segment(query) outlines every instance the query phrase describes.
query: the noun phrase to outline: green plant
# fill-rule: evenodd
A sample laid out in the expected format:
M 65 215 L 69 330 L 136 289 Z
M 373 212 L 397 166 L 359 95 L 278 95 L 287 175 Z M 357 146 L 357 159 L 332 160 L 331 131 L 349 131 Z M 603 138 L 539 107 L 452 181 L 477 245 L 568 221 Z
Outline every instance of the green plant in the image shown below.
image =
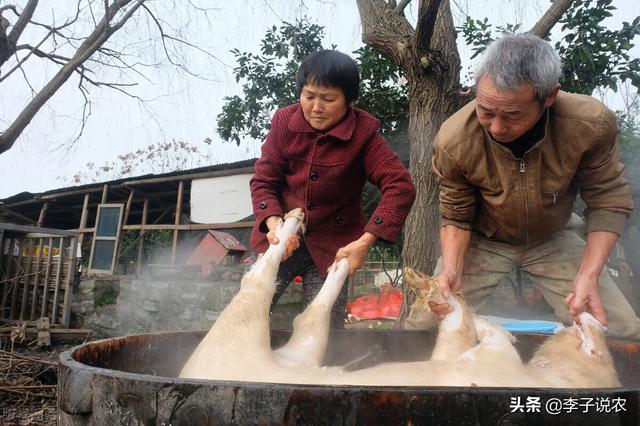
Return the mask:
M 635 17 L 631 23 L 624 22 L 621 29 L 614 30 L 608 29 L 603 21 L 612 15 L 611 11 L 616 9 L 612 4 L 613 0 L 576 0 L 560 20 L 562 33 L 562 38 L 554 44 L 563 64 L 563 70 L 560 80 L 563 90 L 575 93 L 591 94 L 597 88 L 604 87 L 616 91 L 621 81 L 629 80 L 636 88 L 640 88 L 640 58 L 631 58 L 630 52 L 634 45 L 633 41 L 636 35 L 640 34 L 640 17 Z M 487 18 L 477 21 L 468 16 L 463 24 L 456 28 L 463 36 L 474 53 L 472 58 L 482 53 L 491 41 L 495 39 L 492 27 Z M 497 32 L 516 32 L 520 26 L 509 24 L 504 27 L 496 27 Z
M 260 53 L 241 52 L 237 49 L 230 50 L 236 57 L 237 66 L 233 69 L 237 82 L 242 82 L 242 96 L 226 97 L 222 111 L 218 116 L 218 133 L 224 141 L 233 141 L 238 145 L 243 138 L 263 139 L 270 128 L 270 117 L 277 108 L 299 101 L 295 76 L 301 60 L 309 54 L 323 48 L 324 28 L 313 23 L 306 17 L 293 24 L 284 22 L 280 27 L 274 26 L 267 31 L 260 45 Z M 403 128 L 408 120 L 408 88 L 402 72 L 397 65 L 368 45 L 353 52 L 360 66 L 361 76 L 361 89 L 357 105 L 377 116 L 381 122 L 381 130 L 383 134 L 391 134 Z

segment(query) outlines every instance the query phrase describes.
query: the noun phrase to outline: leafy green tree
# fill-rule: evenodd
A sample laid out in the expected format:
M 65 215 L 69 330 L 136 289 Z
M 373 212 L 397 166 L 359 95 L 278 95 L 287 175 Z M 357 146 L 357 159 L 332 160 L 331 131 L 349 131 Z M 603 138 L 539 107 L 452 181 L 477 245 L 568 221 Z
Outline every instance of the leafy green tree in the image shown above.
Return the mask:
M 263 139 L 270 128 L 270 118 L 277 108 L 299 101 L 295 76 L 301 60 L 307 55 L 323 48 L 324 29 L 304 18 L 293 24 L 284 22 L 280 27 L 274 26 L 268 30 L 260 45 L 260 54 L 232 50 L 236 58 L 237 66 L 233 69 L 237 82 L 242 82 L 242 96 L 226 97 L 222 111 L 218 116 L 218 132 L 224 141 L 233 141 L 238 145 L 243 138 Z M 403 74 L 397 65 L 370 47 L 366 46 L 353 52 L 360 66 L 362 79 L 360 95 L 356 105 L 373 113 L 381 120 L 383 134 L 392 136 L 405 127 L 408 119 L 408 89 Z
M 636 17 L 631 23 L 624 22 L 619 30 L 609 30 L 602 24 L 605 19 L 612 16 L 611 11 L 616 9 L 612 4 L 612 0 L 575 0 L 560 20 L 563 38 L 554 44 L 563 62 L 563 71 L 560 82 L 563 90 L 575 93 L 590 94 L 597 88 L 609 88 L 617 92 L 619 81 L 630 80 L 636 88 L 640 88 L 640 59 L 630 57 L 630 51 L 634 46 L 633 41 L 636 35 L 640 34 L 640 17 Z M 487 18 L 478 21 L 468 17 L 458 29 L 473 52 L 472 58 L 482 53 L 489 43 L 494 40 L 492 25 Z M 497 33 L 514 32 L 519 29 L 519 25 L 508 25 L 504 27 L 496 27 Z
M 285 23 L 279 27 L 274 26 L 268 30 L 260 45 L 260 54 L 241 52 L 237 49 L 230 50 L 235 55 L 237 64 L 233 72 L 237 82 L 242 82 L 243 96 L 224 97 L 225 104 L 218 117 L 218 132 L 224 141 L 234 141 L 239 145 L 242 138 L 263 139 L 269 127 L 272 113 L 279 107 L 295 102 L 297 98 L 295 74 L 302 58 L 320 49 L 323 35 L 323 28 L 305 19 L 292 24 Z
M 563 73 L 561 82 L 565 90 L 577 93 L 590 94 L 598 87 L 608 87 L 617 92 L 619 81 L 630 80 L 636 88 L 640 88 L 640 58 L 631 59 L 629 51 L 634 46 L 632 42 L 636 35 L 640 34 L 640 17 L 636 17 L 631 24 L 625 21 L 619 30 L 609 30 L 603 25 L 603 21 L 612 15 L 611 11 L 617 9 L 611 4 L 612 0 L 584 0 L 574 3 L 560 22 L 564 25 L 560 28 L 566 32 L 562 40 L 555 45 L 563 61 Z

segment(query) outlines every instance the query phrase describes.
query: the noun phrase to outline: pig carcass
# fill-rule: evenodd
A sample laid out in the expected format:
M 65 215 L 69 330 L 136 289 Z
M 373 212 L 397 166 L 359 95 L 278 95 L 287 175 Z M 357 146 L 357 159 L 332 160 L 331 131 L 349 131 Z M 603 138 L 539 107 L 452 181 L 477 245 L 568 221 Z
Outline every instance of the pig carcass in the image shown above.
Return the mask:
M 355 371 L 346 371 L 339 367 L 323 367 L 322 362 L 328 343 L 331 308 L 348 274 L 349 265 L 345 259 L 337 262 L 331 267 L 321 291 L 309 306 L 295 319 L 293 335 L 282 348 L 272 351 L 269 334 L 269 308 L 275 288 L 275 279 L 288 236 L 297 233 L 303 220 L 302 210 L 296 209 L 288 214 L 276 232 L 280 242 L 270 247 L 243 277 L 240 290 L 223 312 L 183 367 L 179 377 L 235 381 L 331 385 L 416 386 L 555 387 L 583 388 L 594 387 L 615 387 L 620 386 L 604 334 L 604 328 L 588 313 L 581 314 L 581 324 L 566 328 L 539 347 L 530 362 L 523 363 L 513 344 L 515 338 L 505 330 L 474 315 L 460 294 L 451 295 L 447 301 L 455 309 L 440 322 L 435 347 L 429 360 L 399 363 L 386 363 Z M 423 304 L 428 300 L 444 302 L 437 280 L 406 267 L 404 280 L 421 294 Z

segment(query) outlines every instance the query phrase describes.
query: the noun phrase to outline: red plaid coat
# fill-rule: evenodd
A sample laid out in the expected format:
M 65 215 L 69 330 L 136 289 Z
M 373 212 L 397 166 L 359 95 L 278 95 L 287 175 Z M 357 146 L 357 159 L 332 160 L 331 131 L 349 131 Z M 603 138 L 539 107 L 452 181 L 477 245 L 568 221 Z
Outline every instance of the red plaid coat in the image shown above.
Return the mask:
M 305 120 L 299 103 L 277 110 L 273 117 L 271 129 L 263 145 L 261 158 L 255 163 L 255 174 L 250 183 L 251 193 L 256 222 L 251 234 L 251 247 L 256 252 L 263 252 L 268 248 L 266 218 L 273 215 L 282 216 L 296 207 L 301 207 L 305 213 L 306 231 L 303 237 L 308 250 L 321 274 L 326 274 L 327 269 L 333 262 L 338 249 L 357 239 L 367 230 L 382 240 L 396 241 L 415 197 L 415 189 L 408 172 L 397 156 L 378 133 L 379 121 L 367 112 L 351 107 L 342 122 L 326 133 L 318 133 Z M 361 205 L 361 193 L 367 179 L 381 190 L 382 197 L 370 220 L 366 222 Z

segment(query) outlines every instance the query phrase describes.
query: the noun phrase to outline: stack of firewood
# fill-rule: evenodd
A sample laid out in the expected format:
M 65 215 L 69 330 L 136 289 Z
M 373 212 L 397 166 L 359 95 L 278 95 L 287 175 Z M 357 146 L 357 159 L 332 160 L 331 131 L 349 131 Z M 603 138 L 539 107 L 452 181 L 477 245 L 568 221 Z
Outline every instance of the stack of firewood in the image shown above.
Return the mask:
M 55 425 L 57 418 L 56 400 L 57 396 L 57 371 L 59 354 L 74 344 L 57 345 L 51 348 L 50 336 L 43 333 L 46 328 L 42 324 L 38 327 L 26 322 L 9 323 L 0 328 L 0 425 Z

